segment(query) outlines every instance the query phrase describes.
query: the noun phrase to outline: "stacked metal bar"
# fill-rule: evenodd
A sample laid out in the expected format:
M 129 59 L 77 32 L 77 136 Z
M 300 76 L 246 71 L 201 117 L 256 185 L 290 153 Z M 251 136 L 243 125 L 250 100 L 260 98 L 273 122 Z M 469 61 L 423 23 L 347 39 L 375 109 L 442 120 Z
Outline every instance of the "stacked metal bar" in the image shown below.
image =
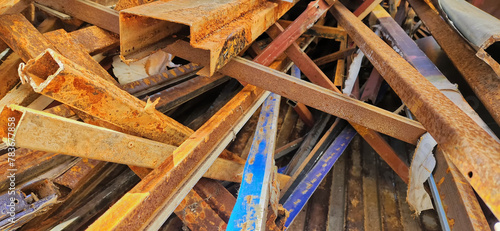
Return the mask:
M 478 2 L 452 4 L 453 1 L 391 0 L 342 1 L 336 0 L 291 1 L 245 0 L 174 0 L 162 1 L 110 0 L 15 0 L 0 2 L 0 171 L 5 177 L 0 180 L 0 230 L 490 230 L 500 225 L 500 141 L 499 112 L 500 78 L 498 69 L 495 30 L 487 31 L 500 20 L 477 8 Z M 475 16 L 484 19 L 479 27 L 468 26 Z M 475 32 L 490 36 L 478 46 Z

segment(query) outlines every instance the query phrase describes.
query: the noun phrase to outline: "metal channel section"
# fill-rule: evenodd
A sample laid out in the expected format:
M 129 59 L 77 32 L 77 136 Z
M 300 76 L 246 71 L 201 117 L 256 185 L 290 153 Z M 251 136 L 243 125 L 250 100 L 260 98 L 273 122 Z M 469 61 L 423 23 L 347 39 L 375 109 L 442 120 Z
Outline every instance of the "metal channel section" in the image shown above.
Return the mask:
M 228 230 L 266 230 L 266 226 L 267 210 L 272 182 L 272 171 L 275 171 L 274 158 L 275 143 L 277 130 L 280 99 L 279 95 L 271 93 L 263 104 L 250 152 L 247 158 L 243 174 L 243 179 L 239 191 L 237 200 L 228 223 Z
M 295 1 L 290 3 L 283 1 L 271 2 L 264 0 L 225 0 L 215 2 L 211 0 L 175 0 L 171 1 L 157 1 L 120 11 L 120 27 L 121 53 L 126 59 L 134 59 L 142 57 L 161 48 L 174 55 L 197 63 L 204 67 L 198 74 L 210 76 L 250 44 L 294 5 Z M 185 46 L 188 39 L 188 45 L 195 54 L 184 49 L 178 49 L 180 45 Z M 197 54 L 203 53 L 203 59 Z
M 292 222 L 307 202 L 327 174 L 333 166 L 336 161 L 348 146 L 348 145 L 357 133 L 351 126 L 347 126 L 338 136 L 328 148 L 324 154 L 302 181 L 282 206 L 291 213 L 285 223 L 285 227 L 289 227 Z
M 330 11 L 337 19 L 375 67 L 431 135 L 448 155 L 453 162 L 497 217 L 500 216 L 500 170 L 496 165 L 500 162 L 500 144 L 466 114 L 444 95 L 398 54 L 340 3 L 336 2 Z M 484 147 L 484 143 L 491 144 Z

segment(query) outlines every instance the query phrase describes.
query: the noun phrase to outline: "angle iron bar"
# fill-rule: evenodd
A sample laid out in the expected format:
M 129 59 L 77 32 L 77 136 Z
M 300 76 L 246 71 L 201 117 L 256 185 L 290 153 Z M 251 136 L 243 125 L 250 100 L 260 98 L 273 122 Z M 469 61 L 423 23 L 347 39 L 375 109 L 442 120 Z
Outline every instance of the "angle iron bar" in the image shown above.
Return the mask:
M 500 179 L 500 169 L 496 166 L 500 161 L 500 143 L 493 138 L 466 114 L 457 107 L 452 101 L 447 98 L 423 76 L 386 44 L 339 2 L 336 2 L 330 11 L 358 45 L 375 67 L 417 118 L 433 137 L 445 152 L 449 154 L 451 160 L 457 167 L 496 216 L 500 218 Z

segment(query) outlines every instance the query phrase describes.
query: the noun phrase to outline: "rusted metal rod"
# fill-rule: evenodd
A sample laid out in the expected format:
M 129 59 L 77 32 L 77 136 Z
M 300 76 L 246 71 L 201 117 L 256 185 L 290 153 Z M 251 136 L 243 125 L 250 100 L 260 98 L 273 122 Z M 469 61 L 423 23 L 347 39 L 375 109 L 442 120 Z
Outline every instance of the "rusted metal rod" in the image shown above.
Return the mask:
M 348 10 L 342 4 L 337 2 L 330 11 L 354 40 L 379 72 L 427 130 L 450 157 L 453 162 L 487 204 L 496 216 L 500 216 L 500 169 L 496 166 L 500 161 L 500 144 L 448 99 L 417 71 Z

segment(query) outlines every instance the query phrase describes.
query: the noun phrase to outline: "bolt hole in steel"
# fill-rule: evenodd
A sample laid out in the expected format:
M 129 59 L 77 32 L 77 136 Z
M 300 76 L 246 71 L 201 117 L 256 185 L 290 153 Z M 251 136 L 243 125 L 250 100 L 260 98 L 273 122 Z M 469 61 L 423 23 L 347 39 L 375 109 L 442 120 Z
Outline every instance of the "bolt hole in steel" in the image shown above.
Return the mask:
M 134 143 L 133 142 L 129 142 L 127 146 L 129 147 L 127 148 L 133 148 L 134 147 Z
M 19 202 L 18 198 L 17 200 L 16 198 L 14 201 L 15 204 L 18 204 Z
M 474 172 L 470 171 L 468 173 L 469 178 L 472 178 L 473 177 L 473 173 Z

